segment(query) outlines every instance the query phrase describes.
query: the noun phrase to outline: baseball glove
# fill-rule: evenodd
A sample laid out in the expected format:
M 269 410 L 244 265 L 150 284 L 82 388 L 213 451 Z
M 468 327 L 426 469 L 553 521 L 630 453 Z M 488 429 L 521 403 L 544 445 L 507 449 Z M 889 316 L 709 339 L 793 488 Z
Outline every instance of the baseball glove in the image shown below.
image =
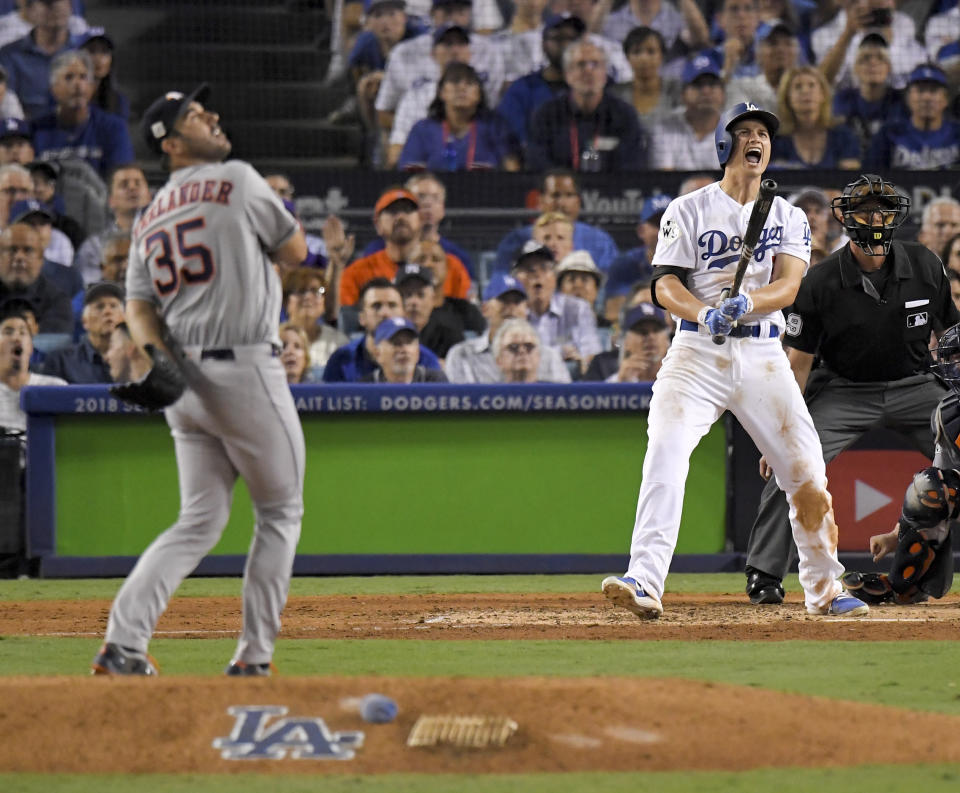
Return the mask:
M 129 403 L 151 410 L 160 410 L 174 403 L 179 399 L 186 387 L 186 383 L 182 373 L 168 355 L 153 345 L 148 344 L 143 347 L 153 362 L 153 366 L 145 376 L 137 381 L 114 385 L 110 389 L 111 394 Z

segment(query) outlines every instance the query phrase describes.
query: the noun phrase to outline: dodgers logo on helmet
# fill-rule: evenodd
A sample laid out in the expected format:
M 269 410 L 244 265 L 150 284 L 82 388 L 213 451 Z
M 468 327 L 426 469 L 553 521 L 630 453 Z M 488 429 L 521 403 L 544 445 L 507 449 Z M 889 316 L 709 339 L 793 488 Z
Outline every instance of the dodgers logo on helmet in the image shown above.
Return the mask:
M 296 759 L 327 759 L 348 760 L 354 757 L 354 750 L 363 745 L 364 733 L 359 731 L 331 732 L 321 718 L 280 719 L 267 726 L 271 716 L 286 716 L 287 708 L 280 706 L 237 706 L 228 708 L 228 713 L 237 720 L 229 736 L 214 739 L 213 747 L 221 750 L 221 756 L 225 759 L 283 759 L 287 754 Z
M 771 138 L 775 135 L 779 127 L 779 120 L 776 115 L 752 103 L 743 102 L 735 105 L 722 114 L 715 130 L 715 144 L 720 166 L 726 165 L 733 148 L 733 139 L 730 129 L 737 122 L 747 118 L 754 118 L 764 123 L 767 128 Z

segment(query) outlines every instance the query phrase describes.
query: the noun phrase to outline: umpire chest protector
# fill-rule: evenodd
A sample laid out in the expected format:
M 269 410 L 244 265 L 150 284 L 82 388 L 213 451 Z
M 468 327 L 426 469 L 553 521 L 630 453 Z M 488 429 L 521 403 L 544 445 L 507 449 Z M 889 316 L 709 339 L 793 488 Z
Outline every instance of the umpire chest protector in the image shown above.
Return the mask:
M 793 306 L 786 311 L 787 325 L 784 343 L 809 354 L 819 354 L 825 366 L 841 376 L 856 382 L 887 382 L 926 372 L 931 362 L 927 348 L 932 329 L 941 330 L 957 322 L 960 317 L 951 299 L 949 284 L 939 259 L 923 245 L 895 240 L 882 268 L 876 275 L 864 273 L 847 245 L 810 269 L 802 282 Z

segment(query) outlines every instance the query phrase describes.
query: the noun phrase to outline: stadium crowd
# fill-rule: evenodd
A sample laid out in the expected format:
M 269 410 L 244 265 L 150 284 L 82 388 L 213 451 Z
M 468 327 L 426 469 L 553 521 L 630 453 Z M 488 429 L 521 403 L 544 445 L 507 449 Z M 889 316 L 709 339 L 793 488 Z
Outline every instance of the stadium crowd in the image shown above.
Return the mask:
M 277 326 L 289 382 L 460 382 L 652 381 L 669 344 L 674 322 L 654 301 L 648 284 L 660 217 L 673 196 L 648 194 L 636 221 L 637 247 L 621 251 L 607 230 L 583 221 L 579 174 L 646 170 L 717 171 L 714 131 L 724 108 L 745 100 L 776 112 L 782 122 L 770 169 L 939 169 L 959 167 L 960 8 L 957 1 L 838 0 L 816 4 L 805 0 L 362 0 L 348 0 L 341 15 L 343 76 L 352 85 L 356 121 L 366 129 L 365 164 L 400 173 L 372 207 L 370 228 L 351 232 L 331 213 L 319 235 L 308 235 L 309 257 L 298 267 L 281 272 L 284 300 Z M 0 426 L 23 430 L 17 391 L 28 382 L 107 383 L 142 373 L 143 361 L 123 323 L 123 284 L 131 226 L 152 198 L 147 176 L 136 161 L 137 113 L 113 76 L 114 37 L 102 27 L 88 27 L 78 0 L 6 0 L 0 20 L 0 293 L 4 346 L 0 347 Z M 447 236 L 445 172 L 493 169 L 530 171 L 538 216 L 489 245 L 493 266 L 481 270 L 462 242 Z M 943 259 L 960 300 L 960 202 L 941 196 L 925 206 L 918 239 Z M 814 263 L 848 242 L 828 207 L 840 184 L 804 189 L 788 197 L 810 220 Z M 294 214 L 295 174 L 263 174 Z M 678 192 L 691 192 L 715 178 L 709 174 L 687 178 Z M 356 235 L 375 237 L 364 250 L 356 250 Z

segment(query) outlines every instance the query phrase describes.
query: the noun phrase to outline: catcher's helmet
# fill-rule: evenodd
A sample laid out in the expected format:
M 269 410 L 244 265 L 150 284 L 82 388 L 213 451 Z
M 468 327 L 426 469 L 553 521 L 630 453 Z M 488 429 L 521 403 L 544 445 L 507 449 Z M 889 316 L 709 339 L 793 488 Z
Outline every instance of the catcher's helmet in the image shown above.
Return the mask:
M 932 353 L 934 362 L 931 368 L 940 378 L 949 387 L 956 393 L 960 395 L 960 323 L 945 330 L 939 339 L 938 345 Z
M 751 103 L 740 103 L 730 108 L 722 114 L 715 130 L 715 142 L 719 163 L 723 168 L 727 162 L 733 149 L 733 138 L 730 130 L 735 123 L 748 118 L 753 118 L 761 121 L 767 128 L 771 139 L 775 136 L 780 124 L 778 116 Z
M 832 199 L 831 208 L 835 219 L 843 225 L 850 239 L 870 256 L 885 256 L 889 251 L 894 231 L 905 222 L 911 203 L 909 197 L 901 192 L 890 182 L 875 174 L 864 174 L 844 188 L 842 195 Z M 876 246 L 881 246 L 883 252 L 877 253 L 872 249 Z

